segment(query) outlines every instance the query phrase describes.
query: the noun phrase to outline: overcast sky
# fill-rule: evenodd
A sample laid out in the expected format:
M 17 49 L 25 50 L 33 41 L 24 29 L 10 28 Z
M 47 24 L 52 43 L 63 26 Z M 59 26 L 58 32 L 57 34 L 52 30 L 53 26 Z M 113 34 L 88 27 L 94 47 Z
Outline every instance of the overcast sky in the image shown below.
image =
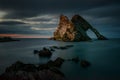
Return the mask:
M 70 20 L 72 16 L 76 14 L 78 14 L 85 18 L 88 22 L 100 32 L 104 35 L 109 38 L 115 37 L 119 37 L 120 39 L 120 20 L 119 22 L 120 16 L 120 1 L 118 0 L 0 0 L 0 35 L 1 37 L 4 33 L 4 36 L 9 34 L 11 36 L 18 37 L 25 37 L 26 34 L 29 37 L 47 37 L 52 36 L 54 31 L 58 25 L 60 15 L 63 14 L 69 17 Z M 88 30 L 88 32 L 91 37 L 94 37 L 94 35 L 90 32 Z

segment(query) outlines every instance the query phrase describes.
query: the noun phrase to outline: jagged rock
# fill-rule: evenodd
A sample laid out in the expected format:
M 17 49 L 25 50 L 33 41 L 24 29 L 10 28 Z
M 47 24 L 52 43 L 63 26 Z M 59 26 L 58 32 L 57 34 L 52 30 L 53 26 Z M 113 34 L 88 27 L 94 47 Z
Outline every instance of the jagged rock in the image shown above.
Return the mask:
M 48 48 L 44 47 L 43 48 L 43 49 L 39 51 L 40 50 L 34 50 L 33 52 L 34 54 L 38 54 L 40 58 L 41 57 L 49 57 L 53 54 L 52 53 L 51 51 L 55 51 L 55 50 L 51 48 L 50 51 Z
M 53 61 L 51 60 L 47 62 L 48 63 L 44 65 L 44 67 L 49 68 L 54 67 L 58 67 L 59 69 L 65 60 L 59 57 L 57 59 Z
M 55 32 L 54 33 L 54 39 L 57 40 L 69 41 L 73 41 L 74 40 L 75 30 L 74 31 L 75 28 L 72 22 L 68 20 L 70 19 L 67 18 L 67 16 L 61 15 L 60 18 L 59 26 Z
M 34 54 L 36 54 L 40 52 L 38 50 L 34 50 Z
M 74 46 L 72 45 L 67 45 L 63 46 L 52 46 L 49 48 L 54 49 L 58 49 L 63 50 L 68 49 Z
M 107 38 L 102 35 L 101 34 L 98 38 L 98 40 L 109 40 Z
M 49 69 L 57 74 L 61 74 L 59 75 L 65 76 L 61 71 L 54 67 L 51 68 Z
M 10 67 L 6 68 L 6 72 L 10 72 L 14 71 L 18 72 L 16 71 L 20 71 L 33 72 L 37 70 L 38 69 L 34 66 L 36 65 L 30 64 L 25 64 L 19 61 L 17 61 L 17 62 L 11 65 Z
M 80 16 L 78 15 L 74 15 L 70 21 L 67 16 L 62 15 L 61 14 L 60 19 L 59 25 L 57 29 L 54 33 L 54 35 L 53 39 L 55 40 L 70 41 L 87 41 L 92 39 L 87 35 L 86 31 L 89 29 L 90 29 L 95 33 L 99 40 L 104 40 L 108 39 L 106 38 L 102 35 L 94 28 L 84 19 Z
M 51 60 L 47 62 L 47 64 L 50 68 L 52 66 L 53 68 L 54 64 L 54 61 Z
M 37 67 L 33 64 L 25 64 L 19 61 L 17 61 L 17 62 L 13 64 L 5 70 L 7 71 L 1 75 L 0 76 L 0 80 L 65 80 L 64 74 L 59 70 L 58 69 L 53 67 L 48 68 L 44 67 L 47 65 L 45 63 L 43 67 L 43 65 L 41 65 L 38 67 Z M 39 69 L 40 68 L 42 69 Z
M 56 51 L 52 48 L 50 48 L 50 51 Z
M 19 71 L 16 72 L 12 71 L 14 72 L 5 73 L 1 75 L 0 76 L 0 80 L 65 80 L 65 77 L 63 76 L 63 72 L 62 74 L 59 70 L 53 70 L 55 71 L 48 69 L 43 69 L 45 70 L 35 72 L 31 72 Z
M 59 57 L 54 61 L 54 66 L 58 67 L 62 67 L 61 66 L 65 60 Z
M 45 48 L 42 48 L 44 49 L 39 51 L 39 56 L 44 57 L 49 57 L 53 54 L 52 53 L 49 49 Z

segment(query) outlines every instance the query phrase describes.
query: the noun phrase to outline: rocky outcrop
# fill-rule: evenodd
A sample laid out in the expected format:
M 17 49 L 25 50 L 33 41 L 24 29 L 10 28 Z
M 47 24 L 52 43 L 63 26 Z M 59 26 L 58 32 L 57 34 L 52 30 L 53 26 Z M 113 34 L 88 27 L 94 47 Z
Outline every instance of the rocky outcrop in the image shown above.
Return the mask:
M 13 64 L 9 67 L 6 69 L 5 74 L 4 72 L 1 76 L 0 74 L 0 80 L 65 80 L 64 74 L 57 68 L 52 65 L 52 67 L 50 64 L 46 63 L 47 64 L 42 64 L 37 67 L 33 64 L 25 64 L 19 61 L 17 61 L 17 62 Z M 62 59 L 60 58 L 59 62 L 58 60 L 57 63 L 61 62 Z M 55 64 L 54 62 L 53 64 Z
M 41 49 L 39 52 L 39 56 L 48 57 L 50 57 L 52 54 L 52 52 L 48 49 L 44 47 L 42 51 Z
M 84 19 L 79 15 L 74 15 L 70 21 L 67 16 L 61 15 L 60 18 L 59 24 L 57 29 L 54 33 L 54 37 L 52 38 L 55 40 L 70 41 L 87 41 L 92 39 L 87 35 L 86 31 L 89 29 L 91 29 L 96 35 L 99 40 L 104 40 L 108 39 L 106 38 L 102 35 L 94 28 Z
M 70 48 L 74 46 L 72 45 L 67 45 L 65 46 L 53 46 L 49 47 L 52 49 L 56 49 L 65 50 Z
M 41 57 L 50 57 L 52 54 L 51 50 L 48 49 L 44 47 L 42 50 L 38 51 L 39 50 L 34 50 L 34 54 L 37 54 Z

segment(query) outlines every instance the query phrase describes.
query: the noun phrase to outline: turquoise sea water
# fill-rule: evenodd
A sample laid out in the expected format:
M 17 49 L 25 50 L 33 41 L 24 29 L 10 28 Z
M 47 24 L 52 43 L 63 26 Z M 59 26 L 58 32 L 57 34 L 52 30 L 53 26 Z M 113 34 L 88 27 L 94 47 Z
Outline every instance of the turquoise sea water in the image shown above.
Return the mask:
M 53 54 L 50 59 L 52 60 L 56 59 L 57 57 L 61 57 L 65 59 L 67 59 L 72 58 L 77 56 L 81 59 L 84 59 L 89 61 L 90 63 L 91 61 L 91 66 L 85 69 L 81 67 L 79 63 L 69 62 L 68 61 L 64 62 L 60 70 L 64 73 L 67 80 L 120 80 L 120 39 L 113 39 L 100 41 L 96 40 L 94 40 L 91 42 L 66 42 L 54 41 L 46 39 L 21 39 L 21 41 L 12 42 L 0 43 L 0 73 L 3 73 L 6 67 L 10 66 L 13 63 L 19 60 L 19 61 L 23 61 L 25 63 L 30 63 L 35 64 L 44 63 L 48 61 L 49 59 L 47 58 L 40 58 L 36 55 L 33 54 L 33 50 L 36 49 L 40 50 L 41 49 L 44 47 L 47 47 L 55 45 L 56 46 L 74 45 L 75 46 L 66 50 L 56 50 Z

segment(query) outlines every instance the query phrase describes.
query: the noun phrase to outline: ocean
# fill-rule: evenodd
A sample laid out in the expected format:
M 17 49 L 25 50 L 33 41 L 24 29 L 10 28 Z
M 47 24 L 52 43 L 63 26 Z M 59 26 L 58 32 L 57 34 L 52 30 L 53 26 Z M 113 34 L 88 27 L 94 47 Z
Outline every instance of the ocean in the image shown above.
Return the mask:
M 58 57 L 65 58 L 63 59 L 68 59 L 76 57 L 78 57 L 81 59 L 83 59 L 89 61 L 91 64 L 91 66 L 87 68 L 84 68 L 80 66 L 80 63 L 76 63 L 71 61 L 65 61 L 62 65 L 60 69 L 65 75 L 66 79 L 69 80 L 120 80 L 120 39 L 99 40 L 94 40 L 86 42 L 68 42 L 56 41 L 45 39 L 20 39 L 20 41 L 0 43 L 0 74 L 2 74 L 4 72 L 5 68 L 17 61 L 21 61 L 25 63 L 38 64 L 42 63 L 46 63 L 49 60 L 54 60 Z M 43 47 L 58 46 L 64 46 L 66 45 L 74 45 L 74 46 L 68 49 L 64 50 L 56 50 L 50 58 L 41 58 L 37 55 L 33 54 L 33 50 L 39 50 L 43 48 Z

